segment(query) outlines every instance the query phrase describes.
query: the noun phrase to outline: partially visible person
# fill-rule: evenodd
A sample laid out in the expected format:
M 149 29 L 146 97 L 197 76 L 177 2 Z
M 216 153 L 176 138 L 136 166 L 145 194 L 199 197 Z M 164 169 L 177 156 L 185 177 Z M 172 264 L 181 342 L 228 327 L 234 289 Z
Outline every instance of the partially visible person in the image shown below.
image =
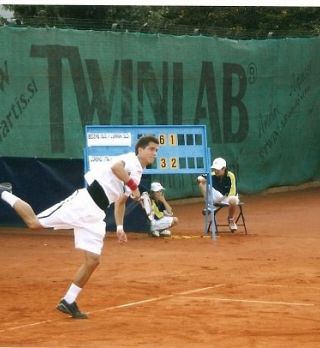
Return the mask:
M 173 216 L 173 212 L 172 208 L 166 199 L 164 192 L 165 188 L 158 182 L 153 182 L 150 188 L 150 192 L 143 192 L 142 195 L 143 206 L 151 222 L 151 232 L 152 236 L 157 237 L 166 237 L 171 236 L 171 232 L 169 229 L 178 223 L 178 217 Z
M 137 141 L 134 152 L 118 156 L 101 168 L 90 171 L 84 175 L 88 186 L 78 190 L 61 202 L 36 215 L 34 211 L 30 205 L 12 193 L 12 187 L 10 183 L 0 183 L 0 198 L 12 207 L 30 229 L 48 228 L 61 229 L 74 229 L 74 236 L 75 248 L 84 251 L 84 260 L 78 269 L 68 289 L 56 308 L 60 311 L 77 319 L 87 319 L 87 314 L 79 310 L 76 300 L 79 295 L 100 262 L 100 257 L 103 247 L 106 228 L 106 224 L 104 220 L 106 216 L 105 211 L 110 204 L 117 201 L 122 197 L 124 192 L 129 192 L 134 200 L 140 201 L 141 195 L 138 187 L 144 169 L 155 160 L 159 146 L 159 140 L 153 136 L 144 136 Z M 121 225 L 117 230 L 118 239 L 121 244 L 127 242 L 127 237 Z
M 229 205 L 228 210 L 228 222 L 230 230 L 233 231 L 237 230 L 237 226 L 235 220 L 236 207 L 239 202 L 239 198 L 237 193 L 236 184 L 236 178 L 234 174 L 229 170 L 228 171 L 226 160 L 220 157 L 215 159 L 214 159 L 211 167 L 212 171 L 212 201 L 213 205 L 217 203 L 221 203 Z M 197 180 L 199 187 L 200 191 L 205 199 L 206 195 L 207 181 L 206 176 L 198 176 Z

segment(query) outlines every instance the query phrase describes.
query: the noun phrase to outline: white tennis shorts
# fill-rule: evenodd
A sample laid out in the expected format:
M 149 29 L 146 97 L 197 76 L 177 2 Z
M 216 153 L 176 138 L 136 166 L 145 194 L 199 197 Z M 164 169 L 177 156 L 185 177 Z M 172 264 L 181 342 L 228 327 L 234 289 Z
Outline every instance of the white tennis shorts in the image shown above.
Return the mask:
M 218 191 L 213 188 L 212 187 L 212 192 L 213 204 L 217 203 L 230 204 L 237 204 L 239 203 L 239 199 L 238 195 L 232 196 L 225 196 L 223 195 Z
M 153 220 L 151 224 L 151 230 L 154 231 L 160 231 L 166 229 L 167 229 L 172 226 L 173 222 L 173 217 L 171 216 L 165 216 L 158 220 Z
M 58 203 L 37 215 L 38 218 L 41 224 L 44 228 L 65 229 L 74 229 L 74 234 L 75 248 L 85 250 L 100 255 L 102 251 L 104 238 L 106 233 L 105 212 L 96 205 L 86 189 L 80 189 L 75 192 L 65 200 Z

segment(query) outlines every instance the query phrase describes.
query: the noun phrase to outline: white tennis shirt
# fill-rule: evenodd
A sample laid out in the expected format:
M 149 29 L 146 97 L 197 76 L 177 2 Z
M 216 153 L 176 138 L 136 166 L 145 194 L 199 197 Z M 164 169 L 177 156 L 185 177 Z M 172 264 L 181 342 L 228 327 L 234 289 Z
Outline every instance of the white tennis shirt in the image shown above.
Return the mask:
M 90 185 L 95 179 L 102 187 L 105 193 L 108 198 L 110 204 L 118 200 L 124 193 L 129 196 L 131 194 L 131 190 L 126 186 L 124 182 L 117 178 L 117 177 L 113 172 L 111 168 L 112 165 L 117 162 L 122 161 L 125 163 L 124 168 L 137 185 L 140 183 L 143 171 L 141 164 L 137 156 L 134 152 L 131 152 L 126 154 L 114 157 L 110 162 L 106 162 L 105 166 L 100 168 L 96 168 L 87 172 L 85 175 L 86 182 Z

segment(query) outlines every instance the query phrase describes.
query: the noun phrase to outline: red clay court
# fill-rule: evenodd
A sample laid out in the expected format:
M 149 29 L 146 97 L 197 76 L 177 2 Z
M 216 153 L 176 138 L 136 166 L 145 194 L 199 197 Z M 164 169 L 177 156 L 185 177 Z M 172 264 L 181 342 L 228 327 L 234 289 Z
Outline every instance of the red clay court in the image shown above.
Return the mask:
M 235 234 L 223 233 L 214 241 L 209 237 L 203 237 L 203 218 L 200 203 L 179 204 L 175 205 L 175 214 L 180 218 L 180 224 L 172 230 L 174 239 L 154 239 L 145 234 L 128 233 L 129 241 L 124 247 L 118 244 L 114 233 L 108 233 L 101 265 L 90 280 L 78 301 L 80 308 L 89 313 L 89 320 L 74 320 L 58 312 L 54 307 L 64 293 L 82 257 L 81 253 L 73 249 L 72 232 L 55 232 L 48 230 L 35 233 L 24 229 L 2 228 L 0 233 L 1 253 L 0 287 L 1 301 L 0 346 L 7 347 L 217 347 L 315 348 L 320 346 L 320 244 L 318 222 L 320 187 L 308 189 L 276 193 L 265 195 L 243 196 L 248 235 L 244 235 L 241 229 Z

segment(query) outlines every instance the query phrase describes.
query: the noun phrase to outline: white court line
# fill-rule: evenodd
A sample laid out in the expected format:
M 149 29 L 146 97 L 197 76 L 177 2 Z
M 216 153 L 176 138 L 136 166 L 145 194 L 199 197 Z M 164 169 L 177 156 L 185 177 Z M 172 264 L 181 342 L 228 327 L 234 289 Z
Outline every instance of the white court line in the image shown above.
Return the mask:
M 216 284 L 218 285 L 203 288 L 195 289 L 178 293 L 171 294 L 148 299 L 135 302 L 128 303 L 126 304 L 109 307 L 102 309 L 97 310 L 90 312 L 88 312 L 88 314 L 112 310 L 114 309 L 118 309 L 135 306 L 142 304 L 158 301 L 178 296 L 196 293 L 198 292 L 202 292 L 207 290 L 212 289 L 226 285 L 224 284 Z
M 110 311 L 116 309 L 126 308 L 136 306 L 143 304 L 162 300 L 186 294 L 190 294 L 216 288 L 224 285 L 226 284 L 217 284 L 217 285 L 209 287 L 195 289 L 179 293 L 151 298 L 149 299 L 133 302 L 127 303 L 125 304 L 108 307 L 90 312 L 87 312 L 87 314 L 97 313 L 99 312 Z M 62 319 L 48 319 L 48 320 L 31 323 L 18 326 L 11 327 L 4 329 L 0 329 L 0 333 L 8 331 L 11 331 L 26 328 L 37 326 L 44 324 L 60 321 Z
M 218 284 L 208 287 L 195 289 L 172 294 L 147 299 L 123 304 L 104 308 L 96 310 L 91 312 L 86 312 L 89 314 L 114 310 L 116 309 L 127 308 L 167 299 L 179 296 L 187 297 L 186 295 L 192 294 L 225 286 L 227 284 Z M 312 304 L 293 302 L 271 301 L 248 300 L 246 299 L 238 299 L 201 297 L 189 297 L 195 299 L 202 299 L 219 301 L 232 302 L 255 303 L 263 304 L 280 305 L 303 306 L 313 306 L 316 304 Z M 10 327 L 5 329 L 1 329 L 0 333 L 10 331 L 37 326 L 62 320 L 58 318 L 56 319 L 50 319 L 46 320 L 18 326 Z
M 262 284 L 248 283 L 246 284 L 250 286 L 263 287 L 275 287 L 284 288 L 301 289 L 307 289 L 316 290 L 320 290 L 320 287 L 316 287 L 302 286 L 294 286 L 291 284 L 287 285 L 275 284 Z
M 273 301 L 254 300 L 242 299 L 223 298 L 211 297 L 193 297 L 183 296 L 187 298 L 200 299 L 204 299 L 208 301 L 215 301 L 234 302 L 253 303 L 263 304 L 278 305 L 297 306 L 313 306 L 316 304 L 306 303 L 293 302 Z
M 203 291 L 210 289 L 212 289 L 224 286 L 227 284 L 217 284 L 217 285 L 209 287 L 197 289 L 188 291 L 182 292 L 175 294 L 180 296 L 182 295 L 185 295 L 198 292 Z
M 49 320 L 41 321 L 37 322 L 28 324 L 20 325 L 21 326 L 10 327 L 3 329 L 0 330 L 0 333 L 8 331 L 16 330 L 21 329 L 26 327 L 30 327 L 39 325 L 49 323 L 60 320 L 58 319 L 47 319 Z

